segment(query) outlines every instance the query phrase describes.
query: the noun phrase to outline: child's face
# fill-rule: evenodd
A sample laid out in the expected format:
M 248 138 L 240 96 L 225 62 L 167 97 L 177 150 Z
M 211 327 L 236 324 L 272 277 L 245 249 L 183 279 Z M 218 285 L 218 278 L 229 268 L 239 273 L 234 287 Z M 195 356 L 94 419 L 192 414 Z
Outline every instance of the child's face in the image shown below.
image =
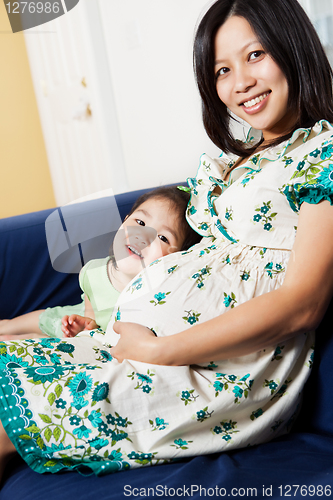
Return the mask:
M 113 245 L 113 249 L 118 271 L 122 272 L 127 275 L 131 279 L 139 273 L 144 268 L 157 259 L 161 257 L 180 250 L 182 246 L 183 239 L 178 230 L 179 222 L 179 213 L 174 210 L 169 200 L 158 198 L 151 198 L 140 205 L 131 215 L 127 217 L 115 236 Z

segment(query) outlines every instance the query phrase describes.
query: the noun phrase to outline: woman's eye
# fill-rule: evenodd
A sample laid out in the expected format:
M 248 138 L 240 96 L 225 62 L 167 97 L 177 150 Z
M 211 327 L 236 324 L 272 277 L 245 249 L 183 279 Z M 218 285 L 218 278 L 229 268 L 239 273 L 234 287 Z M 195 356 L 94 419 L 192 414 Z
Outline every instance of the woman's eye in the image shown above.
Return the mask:
M 159 235 L 159 237 L 158 235 L 159 239 L 166 243 L 169 243 L 169 240 L 163 235 Z
M 249 56 L 249 60 L 254 60 L 260 58 L 264 53 L 264 51 L 263 50 L 260 50 L 252 52 Z
M 229 68 L 225 67 L 222 67 L 224 68 L 220 68 L 217 72 L 216 75 L 216 79 L 217 79 L 221 76 L 223 76 L 229 72 Z
M 144 226 L 145 226 L 145 222 L 139 219 L 136 219 L 136 221 L 139 225 Z

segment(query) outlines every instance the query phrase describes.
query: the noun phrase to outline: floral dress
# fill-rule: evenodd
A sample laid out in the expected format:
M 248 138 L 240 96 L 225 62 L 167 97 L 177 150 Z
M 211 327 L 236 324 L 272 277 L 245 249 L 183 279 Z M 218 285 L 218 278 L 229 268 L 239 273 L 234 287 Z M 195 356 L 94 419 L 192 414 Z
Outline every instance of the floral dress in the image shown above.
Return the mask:
M 250 355 L 222 361 L 217 359 L 200 365 L 186 366 L 160 366 L 129 360 L 119 363 L 111 357 L 108 347 L 117 340 L 111 326 L 115 320 L 138 322 L 151 328 L 158 336 L 171 335 L 221 314 L 256 296 L 276 289 L 282 284 L 296 234 L 299 208 L 302 202 L 317 203 L 322 199 L 333 201 L 333 127 L 323 120 L 310 129 L 297 129 L 289 141 L 253 156 L 243 165 L 232 170 L 229 180 L 224 180 L 238 158 L 223 155 L 215 161 L 203 154 L 196 178 L 188 179 L 192 194 L 188 209 L 188 221 L 203 237 L 202 241 L 185 252 L 170 255 L 153 263 L 132 281 L 120 296 L 107 331 L 97 330 L 83 333 L 73 339 L 49 339 L 0 342 L 0 416 L 5 429 L 18 451 L 32 468 L 39 472 L 56 472 L 63 469 L 76 469 L 81 472 L 91 471 L 98 474 L 258 444 L 288 432 L 298 411 L 303 387 L 311 369 L 314 338 L 313 333 L 303 334 Z

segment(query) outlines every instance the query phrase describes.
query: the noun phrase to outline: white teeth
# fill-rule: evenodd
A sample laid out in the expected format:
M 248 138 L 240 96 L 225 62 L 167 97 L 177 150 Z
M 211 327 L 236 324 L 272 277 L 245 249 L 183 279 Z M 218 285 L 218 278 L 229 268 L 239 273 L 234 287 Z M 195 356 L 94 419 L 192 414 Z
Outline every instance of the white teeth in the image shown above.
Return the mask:
M 264 93 L 262 95 L 244 103 L 243 103 L 246 108 L 248 108 L 254 106 L 254 105 L 259 103 L 268 96 L 269 93 Z
M 137 251 L 134 247 L 130 246 L 127 247 L 135 254 L 141 258 L 143 257 L 142 254 Z

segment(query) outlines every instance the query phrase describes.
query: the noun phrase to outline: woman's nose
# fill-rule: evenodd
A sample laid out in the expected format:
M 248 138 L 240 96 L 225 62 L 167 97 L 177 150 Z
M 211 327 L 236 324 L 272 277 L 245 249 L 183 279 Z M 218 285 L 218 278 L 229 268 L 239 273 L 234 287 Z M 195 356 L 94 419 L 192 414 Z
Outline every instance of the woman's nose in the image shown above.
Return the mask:
M 243 67 L 238 67 L 234 72 L 234 86 L 235 92 L 240 93 L 245 93 L 250 90 L 253 86 L 255 86 L 257 80 L 256 79 L 250 68 L 249 68 L 242 66 Z

